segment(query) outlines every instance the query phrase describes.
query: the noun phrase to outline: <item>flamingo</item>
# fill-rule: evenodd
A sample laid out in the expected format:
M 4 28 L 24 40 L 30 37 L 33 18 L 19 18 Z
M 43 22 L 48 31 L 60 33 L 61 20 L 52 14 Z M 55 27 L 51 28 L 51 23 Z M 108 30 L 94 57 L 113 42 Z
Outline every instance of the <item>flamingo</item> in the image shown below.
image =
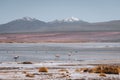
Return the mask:
M 72 56 L 72 53 L 68 53 L 69 59 L 70 61 L 70 57 Z
M 61 56 L 57 54 L 56 53 L 55 57 L 58 58 Z
M 14 56 L 15 63 L 16 61 L 17 63 L 17 59 L 20 57 L 18 56 Z

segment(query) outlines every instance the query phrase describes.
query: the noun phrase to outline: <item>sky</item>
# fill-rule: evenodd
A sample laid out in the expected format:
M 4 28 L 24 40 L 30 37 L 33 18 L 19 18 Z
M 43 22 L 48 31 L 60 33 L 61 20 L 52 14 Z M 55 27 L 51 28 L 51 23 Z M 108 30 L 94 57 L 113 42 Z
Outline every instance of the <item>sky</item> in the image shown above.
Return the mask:
M 38 19 L 42 21 L 43 21 L 47 22 L 52 21 L 56 19 L 61 19 L 68 18 L 73 16 L 85 21 L 92 22 L 100 22 L 112 20 L 120 20 L 120 0 L 0 0 L 0 24 L 3 24 L 15 19 L 18 19 L 24 17 L 30 17 Z

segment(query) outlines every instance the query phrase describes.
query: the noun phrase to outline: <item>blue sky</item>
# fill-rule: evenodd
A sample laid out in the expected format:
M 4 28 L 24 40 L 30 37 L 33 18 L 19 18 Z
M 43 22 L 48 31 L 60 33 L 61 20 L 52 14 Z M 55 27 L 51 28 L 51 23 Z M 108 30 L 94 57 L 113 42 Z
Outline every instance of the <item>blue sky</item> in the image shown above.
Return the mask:
M 67 18 L 73 16 L 85 21 L 92 22 L 97 22 L 113 20 L 120 20 L 120 0 L 0 0 L 0 24 L 2 24 L 10 21 L 16 19 L 21 18 L 27 16 L 39 19 L 39 20 L 46 21 L 46 22 L 51 21 L 56 19 L 60 19 Z

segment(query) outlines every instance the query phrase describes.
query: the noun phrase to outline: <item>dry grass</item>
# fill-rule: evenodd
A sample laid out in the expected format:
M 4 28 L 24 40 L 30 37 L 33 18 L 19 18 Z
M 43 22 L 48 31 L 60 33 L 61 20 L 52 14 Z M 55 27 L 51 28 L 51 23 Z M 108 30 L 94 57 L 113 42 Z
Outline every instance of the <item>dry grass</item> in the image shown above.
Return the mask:
M 27 72 L 26 77 L 35 77 L 35 75 L 28 73 Z
M 106 77 L 106 74 L 104 73 L 100 73 L 99 76 L 104 77 Z
M 39 67 L 39 72 L 48 72 L 48 68 L 46 67 L 41 67 L 40 69 Z
M 22 64 L 34 64 L 31 62 L 22 62 Z
M 62 73 L 60 77 L 59 78 L 70 78 L 70 75 L 65 73 Z M 68 80 L 69 79 L 67 79 L 67 80 Z
M 66 69 L 62 69 L 58 71 L 60 72 L 64 72 L 68 73 L 70 72 Z
M 99 65 L 93 68 L 84 68 L 76 69 L 75 72 L 84 72 L 95 73 L 99 73 L 112 74 L 119 74 L 120 72 L 120 66 L 108 65 Z
M 87 68 L 79 68 L 81 69 L 76 69 L 75 72 L 90 72 L 91 69 Z
M 98 66 L 94 68 L 93 68 L 90 70 L 94 73 L 100 73 L 113 74 L 119 74 L 120 72 L 120 67 L 119 66 L 115 66 L 105 65 L 102 65 Z
M 23 74 L 27 74 L 27 72 L 26 71 L 22 71 Z

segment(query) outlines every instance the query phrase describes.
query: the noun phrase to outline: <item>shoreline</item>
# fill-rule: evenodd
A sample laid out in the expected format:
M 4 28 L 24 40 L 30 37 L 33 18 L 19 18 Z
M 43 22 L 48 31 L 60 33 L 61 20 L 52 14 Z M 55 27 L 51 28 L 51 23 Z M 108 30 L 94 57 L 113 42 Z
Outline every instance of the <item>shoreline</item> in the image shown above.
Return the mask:
M 118 74 L 105 74 L 106 76 L 107 77 L 99 76 L 99 73 L 90 73 L 81 71 L 79 72 L 75 71 L 78 69 L 87 68 L 92 68 L 98 65 L 115 65 L 120 66 L 120 60 L 114 60 L 113 62 L 109 61 L 104 61 L 104 60 L 102 61 L 87 61 L 89 62 L 81 61 L 53 61 L 37 62 L 31 62 L 31 64 L 24 64 L 20 62 L 2 62 L 0 65 L 0 80 L 52 80 L 50 79 L 59 80 L 73 80 L 77 79 L 82 80 L 95 80 L 93 79 L 100 80 L 100 79 L 107 80 L 119 80 L 120 78 L 120 73 Z M 41 67 L 46 67 L 48 70 L 48 72 L 39 72 L 39 68 Z M 119 61 L 116 63 L 114 62 Z M 31 76 L 29 75 L 33 75 L 34 76 Z M 25 76 L 28 75 L 30 76 Z

